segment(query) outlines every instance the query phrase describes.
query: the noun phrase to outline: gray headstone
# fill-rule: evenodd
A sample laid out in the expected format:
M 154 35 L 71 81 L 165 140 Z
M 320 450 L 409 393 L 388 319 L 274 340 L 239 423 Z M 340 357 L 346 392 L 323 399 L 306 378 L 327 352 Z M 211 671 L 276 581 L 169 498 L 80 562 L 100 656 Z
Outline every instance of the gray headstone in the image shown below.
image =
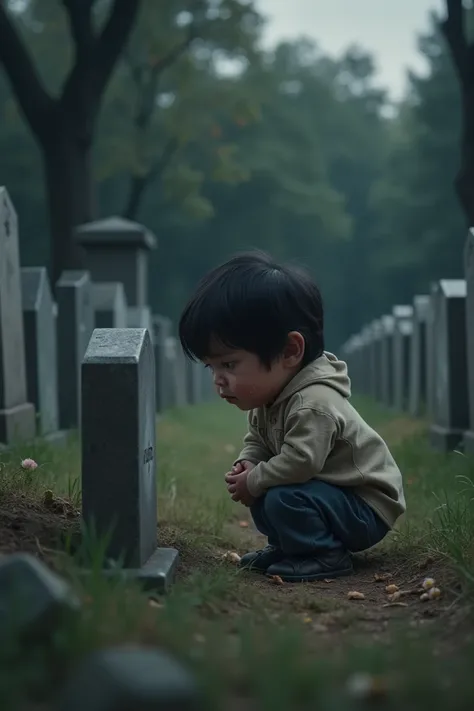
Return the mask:
M 157 548 L 156 432 L 155 409 L 155 377 L 154 354 L 149 334 L 146 329 L 95 329 L 82 364 L 82 501 L 84 522 L 93 526 L 100 537 L 111 536 L 108 540 L 107 558 L 123 563 L 130 576 L 136 577 L 147 586 L 164 590 L 171 581 L 179 554 L 173 549 Z
M 426 408 L 427 382 L 427 322 L 430 315 L 431 301 L 429 295 L 415 295 L 413 303 L 413 332 L 411 342 L 411 357 L 409 407 L 409 412 L 414 416 L 420 416 L 425 412 Z
M 394 403 L 394 348 L 393 344 L 394 338 L 394 328 L 395 320 L 392 315 L 385 315 L 380 319 L 381 327 L 381 342 L 380 346 L 381 360 L 381 400 L 384 405 L 388 407 L 392 407 Z
M 201 364 L 186 358 L 185 362 L 186 376 L 186 392 L 187 402 L 190 404 L 198 404 L 202 401 L 203 377 L 204 366 Z
M 175 353 L 167 345 L 168 340 L 171 336 L 172 330 L 172 323 L 170 319 L 164 316 L 158 315 L 152 316 L 153 332 L 153 341 L 155 356 L 156 388 L 156 402 L 157 412 L 162 412 L 174 406 L 173 372 L 174 366 L 173 360 Z
M 380 319 L 373 321 L 370 326 L 369 359 L 369 365 L 370 393 L 371 397 L 377 401 L 381 401 L 381 392 L 382 388 L 381 381 L 382 339 L 383 331 Z
M 95 328 L 126 328 L 128 316 L 127 311 L 127 306 L 124 289 L 122 284 L 117 282 L 105 282 L 101 283 L 92 283 L 91 288 L 91 295 L 94 314 L 94 324 Z
M 154 332 L 151 310 L 148 306 L 142 306 L 140 307 L 129 307 L 127 311 L 127 327 L 132 328 L 146 328 L 149 332 L 150 338 L 153 344 Z
M 464 448 L 467 453 L 474 454 L 474 230 L 471 228 L 468 232 L 465 248 L 464 262 L 466 281 L 466 337 L 468 381 L 469 421 L 469 427 L 464 436 Z
M 448 451 L 457 447 L 462 440 L 464 431 L 468 429 L 469 422 L 467 376 L 466 323 L 465 324 L 466 286 L 465 280 L 440 280 L 433 299 L 434 317 L 434 331 L 436 335 L 436 346 L 434 368 L 435 383 L 433 424 L 430 429 L 430 438 L 434 447 L 442 451 Z
M 27 391 L 29 400 L 34 404 L 38 417 L 38 434 L 43 435 L 56 432 L 59 426 L 58 401 L 56 319 L 47 271 L 45 267 L 21 268 L 23 317 L 26 351 Z
M 145 307 L 148 303 L 148 259 L 149 251 L 156 248 L 156 237 L 142 225 L 120 217 L 111 217 L 80 226 L 76 231 L 77 240 L 86 252 L 87 267 L 94 282 L 106 282 L 110 281 L 123 283 L 128 305 L 132 307 Z
M 36 426 L 34 405 L 27 400 L 27 389 L 24 334 L 22 308 L 17 216 L 5 187 L 0 187 L 0 443 L 8 445 L 16 441 L 31 439 L 35 436 Z
M 182 407 L 188 405 L 187 374 L 186 357 L 178 340 L 173 338 L 169 343 L 168 347 L 171 348 L 171 343 L 173 343 L 173 347 L 175 350 L 175 370 L 174 377 L 175 381 L 176 403 L 177 407 Z
M 63 621 L 66 614 L 78 611 L 80 607 L 79 601 L 68 584 L 32 555 L 24 553 L 19 553 L 0 558 L 0 636 L 4 645 L 9 636 L 32 640 L 37 639 L 45 640 L 51 637 Z
M 393 308 L 392 314 L 394 318 L 393 343 L 394 407 L 400 411 L 404 411 L 408 410 L 409 398 L 410 374 L 411 366 L 411 341 L 413 329 L 413 307 L 410 305 L 398 305 Z
M 193 675 L 178 662 L 161 650 L 122 647 L 114 649 L 104 649 L 93 653 L 82 662 L 67 682 L 60 695 L 56 711 L 137 711 L 196 711 L 200 707 L 200 692 Z
M 91 284 L 89 272 L 83 271 L 72 271 L 64 271 L 57 284 L 56 291 L 58 312 L 57 319 L 58 369 L 59 401 L 59 419 L 60 427 L 65 430 L 77 428 L 80 422 L 81 363 L 92 333 L 94 317 L 91 296 Z

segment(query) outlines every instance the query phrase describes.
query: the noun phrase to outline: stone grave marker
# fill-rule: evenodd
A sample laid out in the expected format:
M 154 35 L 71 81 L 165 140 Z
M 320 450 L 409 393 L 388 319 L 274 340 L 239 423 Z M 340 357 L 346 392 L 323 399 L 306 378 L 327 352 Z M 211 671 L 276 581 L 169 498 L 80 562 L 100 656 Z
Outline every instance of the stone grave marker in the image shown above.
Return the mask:
M 394 406 L 398 411 L 406 411 L 408 408 L 411 363 L 410 359 L 411 353 L 411 341 L 413 329 L 413 307 L 410 305 L 398 305 L 393 308 L 392 314 L 394 318 L 393 345 Z
M 129 307 L 127 311 L 127 327 L 132 328 L 144 328 L 148 329 L 151 340 L 153 344 L 154 332 L 152 316 L 150 308 L 147 306 L 141 306 L 139 307 Z
M 464 434 L 464 448 L 467 454 L 474 454 L 474 231 L 472 227 L 468 232 L 465 248 L 464 260 L 466 281 L 466 336 L 467 358 L 468 380 L 469 425 L 468 429 Z
M 158 649 L 130 647 L 108 648 L 96 651 L 85 658 L 66 683 L 58 698 L 57 711 L 146 711 L 196 711 L 202 707 L 201 694 L 193 674 L 167 653 Z
M 380 370 L 381 386 L 381 402 L 388 407 L 392 407 L 394 403 L 394 349 L 393 344 L 394 324 L 395 320 L 392 314 L 386 314 L 380 319 L 381 327 L 381 342 L 380 346 L 381 362 Z
M 148 306 L 148 264 L 150 251 L 155 249 L 157 244 L 156 237 L 141 224 L 119 217 L 114 216 L 105 219 L 82 225 L 76 229 L 76 238 L 86 252 L 87 267 L 90 272 L 92 280 L 96 282 L 121 282 L 124 286 L 128 306 L 140 308 Z
M 169 408 L 174 406 L 173 371 L 174 365 L 172 361 L 173 357 L 173 350 L 167 347 L 167 340 L 171 337 L 172 329 L 172 323 L 170 319 L 164 316 L 158 315 L 152 317 L 153 332 L 153 343 L 155 356 L 156 388 L 156 402 L 157 412 L 162 412 Z
M 0 186 L 0 444 L 9 445 L 16 441 L 26 440 L 34 438 L 36 431 L 35 405 L 27 400 L 27 389 L 24 330 L 23 323 L 17 216 L 6 189 Z
M 423 414 L 426 408 L 427 386 L 427 325 L 431 304 L 430 295 L 415 295 L 413 303 L 413 330 L 411 342 L 411 353 L 410 358 L 411 362 L 410 377 L 409 408 L 409 412 L 414 416 L 419 416 Z
M 186 357 L 185 362 L 187 403 L 192 404 L 199 404 L 202 400 L 203 379 L 202 378 L 204 367 L 201 363 L 195 362 Z
M 0 637 L 3 644 L 15 637 L 28 641 L 50 639 L 64 620 L 64 616 L 79 611 L 81 603 L 68 584 L 32 555 L 25 553 L 17 553 L 3 557 L 0 561 Z
M 140 580 L 146 587 L 165 590 L 171 582 L 179 555 L 175 549 L 157 548 L 156 434 L 154 354 L 149 333 L 146 329 L 95 329 L 82 364 L 82 494 L 83 518 L 87 525 L 93 524 L 99 536 L 109 536 L 107 556 L 111 561 L 123 563 L 123 574 Z
M 90 274 L 86 271 L 76 271 L 72 270 L 63 272 L 57 284 L 56 292 L 58 309 L 57 318 L 58 366 L 59 404 L 59 422 L 62 429 L 67 430 L 77 428 L 81 420 L 80 412 L 81 408 L 80 394 L 81 390 L 81 363 L 93 330 L 94 314 L 92 304 Z
M 127 312 L 127 304 L 123 284 L 116 282 L 107 282 L 97 283 L 93 282 L 91 285 L 91 293 L 92 305 L 94 313 L 94 324 L 95 328 L 126 328 L 128 315 Z
M 56 316 L 46 267 L 29 267 L 21 269 L 23 319 L 26 351 L 27 394 L 29 400 L 35 405 L 37 416 L 38 434 L 44 436 L 57 433 L 59 428 L 57 365 Z
M 440 451 L 448 451 L 457 447 L 463 439 L 463 435 L 469 425 L 468 390 L 465 308 L 466 304 L 466 281 L 460 280 L 439 280 L 434 300 L 434 332 L 436 336 L 436 349 L 434 355 L 434 380 L 435 386 L 433 423 L 430 428 L 430 437 L 432 445 Z
M 381 401 L 381 361 L 382 339 L 383 332 L 382 327 L 381 320 L 377 319 L 372 322 L 370 326 L 371 334 L 369 349 L 369 365 L 370 371 L 369 375 L 370 379 L 370 396 L 377 401 Z

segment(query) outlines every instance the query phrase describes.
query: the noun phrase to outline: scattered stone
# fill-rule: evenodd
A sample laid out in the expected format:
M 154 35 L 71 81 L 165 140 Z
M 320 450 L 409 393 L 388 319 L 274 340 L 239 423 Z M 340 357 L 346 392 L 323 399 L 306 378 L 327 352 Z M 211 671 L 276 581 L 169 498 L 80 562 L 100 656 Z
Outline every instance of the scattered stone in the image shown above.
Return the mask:
M 44 640 L 52 635 L 61 621 L 67 613 L 76 612 L 80 606 L 80 602 L 67 583 L 32 555 L 23 553 L 19 553 L 0 558 L 0 628 L 2 636 L 9 633 L 23 638 Z
M 391 579 L 393 574 L 389 573 L 375 573 L 374 578 L 375 582 L 385 582 Z
M 402 592 L 398 590 L 396 590 L 396 591 L 391 594 L 390 594 L 388 598 L 391 603 L 398 601 L 401 597 L 402 596 Z
M 268 577 L 273 584 L 280 585 L 284 585 L 284 582 L 280 575 L 273 575 Z
M 237 553 L 232 551 L 229 551 L 224 554 L 223 559 L 233 563 L 235 564 L 239 564 L 241 560 L 241 556 Z
M 420 601 L 425 602 L 429 601 L 430 597 L 429 597 L 428 593 L 422 593 L 420 597 Z
M 428 596 L 430 600 L 438 599 L 441 595 L 441 591 L 438 587 L 433 587 L 428 590 Z
M 386 587 L 386 592 L 389 594 L 393 594 L 399 591 L 399 587 L 398 586 L 394 584 L 391 584 Z
M 127 648 L 106 649 L 95 652 L 85 659 L 66 684 L 60 696 L 56 707 L 57 711 L 137 711 L 191 711 L 198 708 L 200 700 L 197 684 L 193 676 L 178 662 L 160 650 L 125 647 Z

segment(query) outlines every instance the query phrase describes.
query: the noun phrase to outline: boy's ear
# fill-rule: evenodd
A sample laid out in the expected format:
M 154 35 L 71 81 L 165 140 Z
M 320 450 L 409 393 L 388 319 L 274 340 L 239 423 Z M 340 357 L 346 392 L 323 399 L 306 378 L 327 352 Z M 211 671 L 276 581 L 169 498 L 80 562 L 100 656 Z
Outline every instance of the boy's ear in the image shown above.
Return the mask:
M 299 365 L 303 359 L 305 351 L 305 340 L 301 333 L 297 331 L 293 331 L 288 334 L 287 341 L 283 354 L 283 360 L 286 367 L 293 368 Z

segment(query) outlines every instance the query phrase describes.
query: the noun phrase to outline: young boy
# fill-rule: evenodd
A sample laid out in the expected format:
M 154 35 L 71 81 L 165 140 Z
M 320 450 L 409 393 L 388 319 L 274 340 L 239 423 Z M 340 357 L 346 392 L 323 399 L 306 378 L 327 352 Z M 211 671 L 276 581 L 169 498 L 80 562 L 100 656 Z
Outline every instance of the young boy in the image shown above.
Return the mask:
M 180 320 L 180 339 L 187 356 L 202 361 L 211 368 L 218 394 L 229 403 L 248 413 L 248 429 L 242 451 L 225 479 L 232 499 L 249 507 L 257 529 L 269 539 L 265 549 L 245 554 L 240 562 L 243 567 L 290 581 L 309 581 L 347 575 L 353 571 L 350 553 L 366 550 L 381 541 L 405 509 L 402 476 L 385 442 L 363 419 L 350 403 L 350 383 L 345 363 L 324 350 L 322 301 L 317 286 L 303 270 L 275 263 L 265 254 L 254 252 L 237 256 L 215 269 L 201 281 Z

